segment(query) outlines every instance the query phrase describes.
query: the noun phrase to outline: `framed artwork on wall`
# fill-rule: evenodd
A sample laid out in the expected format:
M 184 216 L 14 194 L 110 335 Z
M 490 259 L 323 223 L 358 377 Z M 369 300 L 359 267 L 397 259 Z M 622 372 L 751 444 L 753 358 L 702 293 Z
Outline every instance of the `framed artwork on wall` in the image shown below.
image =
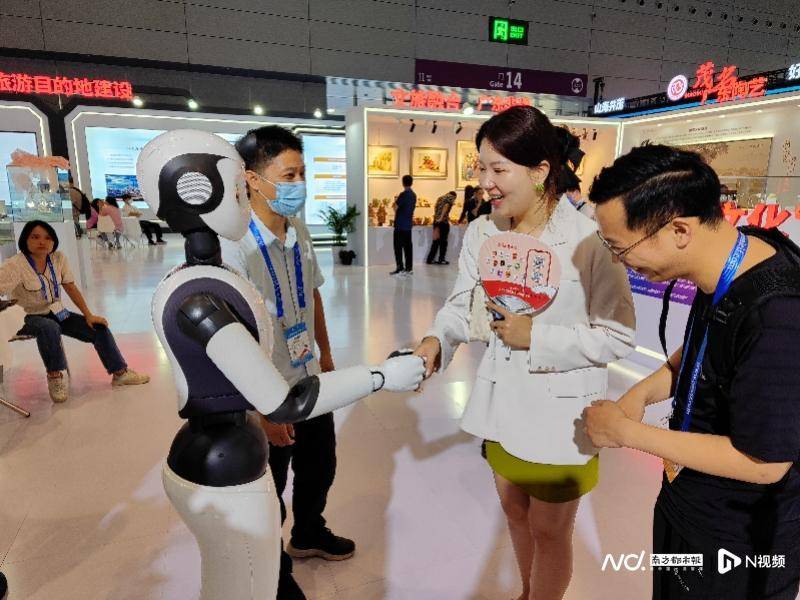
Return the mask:
M 446 148 L 424 147 L 411 147 L 411 154 L 410 167 L 411 174 L 414 178 L 423 179 L 445 179 L 447 176 L 447 169 L 448 151 Z
M 456 167 L 456 189 L 464 189 L 466 185 L 478 186 L 478 150 L 474 142 L 470 140 L 457 140 Z
M 368 177 L 393 178 L 399 177 L 399 148 L 395 146 L 371 145 L 368 148 Z

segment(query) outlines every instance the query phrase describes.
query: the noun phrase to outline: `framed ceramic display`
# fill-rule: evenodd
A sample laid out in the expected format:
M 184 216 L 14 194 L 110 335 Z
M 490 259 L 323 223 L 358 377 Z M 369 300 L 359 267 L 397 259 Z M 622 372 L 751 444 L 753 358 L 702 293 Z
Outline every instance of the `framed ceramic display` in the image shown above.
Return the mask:
M 478 177 L 478 150 L 475 144 L 472 140 L 457 140 L 456 165 L 456 189 L 462 190 L 468 185 L 479 186 Z
M 368 145 L 368 176 L 373 177 L 394 178 L 399 176 L 399 148 L 396 146 Z
M 410 170 L 413 177 L 419 179 L 445 179 L 447 176 L 447 170 L 448 150 L 444 148 L 426 147 L 412 147 L 411 150 Z

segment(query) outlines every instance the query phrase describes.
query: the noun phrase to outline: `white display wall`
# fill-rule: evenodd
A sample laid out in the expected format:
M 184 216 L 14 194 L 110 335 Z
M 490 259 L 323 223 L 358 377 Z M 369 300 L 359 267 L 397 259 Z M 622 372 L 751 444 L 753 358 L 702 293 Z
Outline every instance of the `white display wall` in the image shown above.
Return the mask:
M 233 143 L 250 129 L 273 124 L 290 128 L 301 127 L 312 128 L 320 132 L 341 127 L 341 122 L 318 119 L 289 119 L 285 118 L 211 114 L 129 108 L 77 106 L 65 119 L 70 157 L 77 186 L 92 197 L 99 197 L 107 188 L 105 173 L 92 173 L 92 164 L 96 165 L 95 170 L 111 167 L 120 178 L 114 185 L 123 185 L 125 177 L 135 176 L 135 162 L 142 145 L 163 131 L 178 129 L 195 129 L 218 134 Z M 99 157 L 90 157 L 87 141 L 87 129 L 95 139 L 103 155 Z M 114 130 L 131 133 L 120 137 L 118 142 L 113 138 Z
M 782 98 L 769 98 L 736 105 L 712 105 L 706 108 L 670 112 L 662 115 L 625 120 L 620 147 L 623 154 L 646 142 L 680 146 L 721 142 L 740 142 L 744 140 L 772 139 L 766 178 L 757 178 L 767 182 L 760 206 L 734 213 L 727 210 L 726 215 L 729 221 L 739 226 L 749 224 L 769 227 L 776 225 L 796 242 L 800 242 L 800 167 L 797 160 L 800 155 L 800 96 L 788 95 Z M 634 293 L 637 321 L 637 342 L 645 351 L 637 353 L 636 360 L 653 365 L 656 360 L 652 354 L 661 353 L 658 335 L 658 322 L 662 307 L 661 299 Z M 690 306 L 674 301 L 671 305 L 667 335 L 669 351 L 676 349 L 681 343 Z M 745 156 L 741 161 L 745 170 L 755 161 Z M 723 177 L 722 182 L 732 186 L 731 179 Z M 745 184 L 749 179 L 742 179 L 739 184 Z
M 447 176 L 443 179 L 430 179 L 415 177 L 413 188 L 418 198 L 415 217 L 432 218 L 436 199 L 452 190 L 457 191 L 457 201 L 451 213 L 451 218 L 460 216 L 463 205 L 463 190 L 456 189 L 456 149 L 458 140 L 474 141 L 480 123 L 471 122 L 463 127 L 459 134 L 454 133 L 458 123 L 456 120 L 439 121 L 436 133 L 432 133 L 433 119 L 415 118 L 416 128 L 410 133 L 408 120 L 381 116 L 370 117 L 368 132 L 368 146 L 378 145 L 399 147 L 399 176 L 391 178 L 369 177 L 368 198 L 370 202 L 374 199 L 388 199 L 392 203 L 395 196 L 403 190 L 401 176 L 410 173 L 411 147 L 430 147 L 447 149 Z
M 412 147 L 447 148 L 447 177 L 438 179 L 415 178 L 414 189 L 418 197 L 429 203 L 429 207 L 418 205 L 415 217 L 432 217 L 436 198 L 451 190 L 457 191 L 457 202 L 450 217 L 459 218 L 463 205 L 463 191 L 456 187 L 456 154 L 458 140 L 473 140 L 481 124 L 492 116 L 491 114 L 467 115 L 455 113 L 356 107 L 347 113 L 348 202 L 357 206 L 362 213 L 356 232 L 349 238 L 357 254 L 356 263 L 361 265 L 386 264 L 383 254 L 378 262 L 370 259 L 370 247 L 374 251 L 377 245 L 369 243 L 370 231 L 381 231 L 370 226 L 368 202 L 374 199 L 388 199 L 390 203 L 402 189 L 401 177 L 409 172 Z M 620 125 L 617 121 L 600 119 L 562 118 L 550 118 L 554 124 L 568 126 L 581 140 L 581 147 L 587 154 L 579 174 L 582 180 L 582 189 L 586 194 L 594 177 L 602 167 L 612 163 L 618 146 Z M 367 168 L 368 148 L 370 146 L 396 146 L 399 150 L 399 167 L 397 177 L 368 177 Z M 414 132 L 409 131 L 412 118 L 416 125 Z M 437 121 L 437 131 L 432 133 L 433 121 Z M 460 121 L 462 129 L 458 134 L 454 133 Z M 391 209 L 387 217 L 387 223 L 393 217 Z M 449 251 L 451 259 L 456 255 Z

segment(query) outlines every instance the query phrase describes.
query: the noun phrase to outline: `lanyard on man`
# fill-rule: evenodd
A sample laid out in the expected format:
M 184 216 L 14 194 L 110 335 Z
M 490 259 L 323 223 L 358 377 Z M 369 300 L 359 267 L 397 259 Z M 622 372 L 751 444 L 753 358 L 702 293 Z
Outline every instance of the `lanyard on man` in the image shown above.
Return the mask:
M 296 368 L 304 365 L 313 359 L 313 351 L 307 327 L 303 319 L 306 304 L 300 245 L 297 240 L 293 247 L 293 254 L 298 300 L 300 311 L 300 321 L 291 327 L 287 327 L 281 287 L 274 265 L 269 254 L 267 246 L 253 218 L 251 218 L 249 225 L 250 231 L 255 239 L 264 260 L 274 288 L 276 308 L 276 315 L 283 329 L 289 351 L 292 368 Z
M 748 247 L 747 237 L 739 231 L 737 241 L 728 258 L 718 281 L 713 297 L 711 306 L 716 307 L 729 289 L 745 257 Z M 686 393 L 686 403 L 680 431 L 689 432 L 698 384 L 701 375 L 703 362 L 708 343 L 709 325 L 706 324 L 704 335 L 691 372 L 688 389 Z M 684 345 L 681 362 L 675 389 L 677 395 L 686 366 L 687 358 L 697 316 L 696 312 L 694 313 Z M 664 459 L 665 470 L 670 483 L 676 478 L 682 467 Z M 673 411 L 677 406 L 677 398 L 673 398 Z

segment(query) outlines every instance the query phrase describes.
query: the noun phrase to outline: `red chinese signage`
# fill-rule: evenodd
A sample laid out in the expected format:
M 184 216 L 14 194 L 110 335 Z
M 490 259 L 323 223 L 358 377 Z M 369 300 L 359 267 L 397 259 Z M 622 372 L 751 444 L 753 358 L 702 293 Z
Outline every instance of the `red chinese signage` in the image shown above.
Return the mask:
M 700 98 L 700 103 L 704 104 L 714 96 L 719 103 L 734 100 L 764 96 L 766 92 L 767 77 L 757 77 L 747 80 L 739 79 L 736 75 L 737 66 L 724 66 L 721 72 L 715 76 L 715 66 L 713 62 L 708 61 L 698 67 L 696 74 L 696 80 L 692 88 L 685 93 L 685 98 Z
M 454 92 L 448 94 L 433 90 L 410 90 L 396 89 L 391 91 L 391 95 L 394 101 L 394 106 L 400 108 L 459 111 L 462 109 L 462 103 L 461 96 Z M 479 111 L 490 110 L 494 112 L 501 112 L 511 107 L 520 105 L 527 106 L 533 105 L 528 97 L 515 96 L 481 95 L 476 102 L 475 110 Z
M 0 93 L 80 96 L 90 98 L 133 100 L 133 93 L 132 84 L 127 81 L 112 81 L 97 79 L 46 76 L 17 73 L 5 73 L 0 71 Z

